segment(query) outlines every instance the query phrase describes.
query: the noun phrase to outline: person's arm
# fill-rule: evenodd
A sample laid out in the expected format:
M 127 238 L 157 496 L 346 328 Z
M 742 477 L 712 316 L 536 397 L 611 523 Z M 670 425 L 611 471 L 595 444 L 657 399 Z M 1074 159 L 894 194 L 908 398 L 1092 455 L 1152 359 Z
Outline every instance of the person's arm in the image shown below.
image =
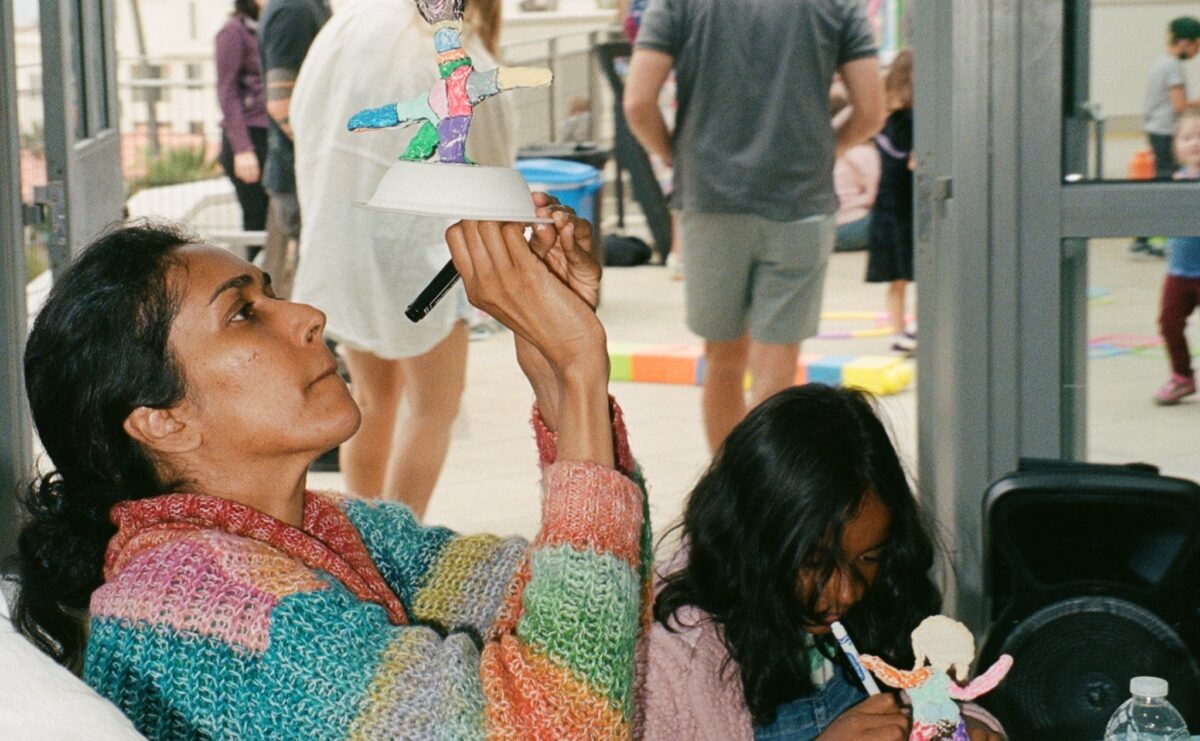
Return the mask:
M 238 72 L 244 51 L 241 36 L 233 21 L 223 27 L 217 35 L 215 41 L 215 56 L 217 96 L 223 119 L 222 126 L 235 154 L 253 150 L 253 145 L 248 131 L 242 98 L 238 85 Z
M 242 36 L 239 30 L 233 23 L 229 23 L 217 34 L 215 44 L 215 58 L 217 77 L 217 95 L 223 118 L 222 127 L 233 151 L 234 176 L 243 182 L 254 183 L 260 179 L 260 166 L 250 136 L 241 93 L 238 84 L 238 73 L 245 50 Z
M 276 67 L 266 71 L 266 105 L 268 114 L 289 139 L 293 138 L 293 133 L 290 121 L 290 102 L 297 75 L 299 69 Z
M 847 90 L 851 113 L 836 130 L 837 152 L 839 156 L 848 149 L 870 138 L 881 130 L 886 118 L 883 88 L 878 58 L 867 56 L 846 63 L 839 70 Z
M 1188 107 L 1189 103 L 1187 99 L 1185 86 L 1180 84 L 1170 86 L 1168 92 L 1169 100 L 1174 113 L 1177 117 Z
M 655 49 L 640 47 L 633 52 L 624 92 L 623 105 L 625 116 L 632 132 L 647 152 L 655 155 L 667 165 L 672 164 L 671 136 L 658 103 L 660 93 L 671 71 L 674 61 L 670 55 Z
M 533 543 L 487 535 L 458 536 L 442 528 L 421 527 L 403 505 L 346 499 L 332 503 L 350 519 L 343 528 L 334 508 L 320 515 L 321 541 L 338 550 L 360 575 L 368 571 L 352 541 L 361 538 L 367 556 L 404 606 L 391 614 L 331 577 L 258 542 L 197 534 L 151 549 L 96 593 L 84 679 L 116 704 L 151 737 L 195 735 L 217 738 L 389 738 L 401 730 L 413 738 L 512 738 L 629 737 L 632 733 L 633 650 L 639 631 L 638 535 L 644 523 L 645 490 L 620 473 L 591 463 L 559 462 L 546 468 L 542 529 Z M 203 579 L 177 578 L 180 573 L 203 574 Z M 617 438 L 625 438 L 616 412 Z
M 290 102 L 296 79 L 307 51 L 318 30 L 312 27 L 312 18 L 304 8 L 285 6 L 266 15 L 258 31 L 263 61 L 267 112 L 270 117 L 289 138 L 293 138 L 290 116 Z
M 521 225 L 462 221 L 448 230 L 446 239 L 470 300 L 507 326 L 544 359 L 558 403 L 557 433 L 539 429 L 544 491 L 542 526 L 512 582 L 500 616 L 489 631 L 482 662 L 489 726 L 515 738 L 564 737 L 609 735 L 616 728 L 622 736 L 631 732 L 635 646 L 645 624 L 649 571 L 647 505 L 641 478 L 628 453 L 620 412 L 607 395 L 608 359 L 603 328 L 590 305 L 523 236 Z M 556 238 L 566 252 L 585 222 L 563 215 L 555 222 Z M 570 688 L 592 688 L 585 698 Z

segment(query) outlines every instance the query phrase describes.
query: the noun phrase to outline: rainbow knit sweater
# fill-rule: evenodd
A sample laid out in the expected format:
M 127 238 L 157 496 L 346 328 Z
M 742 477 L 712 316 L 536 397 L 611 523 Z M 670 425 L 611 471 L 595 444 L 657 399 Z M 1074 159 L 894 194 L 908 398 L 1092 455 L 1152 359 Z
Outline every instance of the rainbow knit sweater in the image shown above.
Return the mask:
M 633 736 L 635 652 L 648 623 L 649 529 L 644 485 L 630 454 L 619 409 L 612 405 L 618 472 L 591 463 L 555 462 L 555 439 L 533 414 L 544 478 L 542 527 L 532 543 L 516 538 L 457 535 L 443 528 L 420 526 L 406 507 L 308 492 L 300 529 L 228 500 L 193 494 L 173 494 L 120 504 L 111 513 L 118 530 L 106 553 L 105 584 L 93 594 L 84 678 L 120 707 L 147 737 L 163 739 L 619 739 Z

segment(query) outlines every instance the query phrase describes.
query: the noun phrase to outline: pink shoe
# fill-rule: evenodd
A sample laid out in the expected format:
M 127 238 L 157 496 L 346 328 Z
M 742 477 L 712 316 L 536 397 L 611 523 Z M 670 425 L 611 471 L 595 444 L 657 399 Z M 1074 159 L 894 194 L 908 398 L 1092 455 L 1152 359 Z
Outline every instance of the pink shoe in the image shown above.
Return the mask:
M 1178 404 L 1184 398 L 1196 393 L 1196 384 L 1194 378 L 1175 374 L 1158 390 L 1153 399 L 1159 405 L 1166 406 Z

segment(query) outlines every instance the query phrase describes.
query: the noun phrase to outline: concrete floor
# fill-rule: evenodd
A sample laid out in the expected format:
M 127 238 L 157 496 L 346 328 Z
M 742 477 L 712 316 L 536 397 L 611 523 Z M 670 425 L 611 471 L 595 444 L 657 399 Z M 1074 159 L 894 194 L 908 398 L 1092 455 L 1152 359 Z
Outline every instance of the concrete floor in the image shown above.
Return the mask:
M 531 396 L 513 358 L 511 338 L 504 332 L 471 344 L 467 390 L 444 471 L 426 519 L 464 532 L 535 533 L 539 514 L 536 460 L 527 418 Z M 1167 376 L 1166 361 L 1158 349 L 1093 358 L 1089 363 L 1089 458 L 1104 462 L 1146 461 L 1161 466 L 1165 473 L 1200 480 L 1200 458 L 1194 434 L 1200 424 L 1200 399 L 1170 409 L 1153 406 L 1150 397 Z M 678 517 L 686 494 L 708 461 L 700 420 L 700 390 L 696 387 L 613 382 L 611 389 L 626 410 L 632 445 L 648 476 L 655 530 L 662 531 Z M 1095 240 L 1090 252 L 1089 338 L 1122 335 L 1124 344 L 1157 343 L 1156 310 L 1165 261 L 1127 253 L 1125 240 Z M 612 268 L 606 272 L 600 314 L 613 342 L 672 343 L 696 341 L 683 324 L 683 287 L 662 267 Z M 832 256 L 825 301 L 825 311 L 876 312 L 882 305 L 882 287 L 863 283 L 864 252 Z M 915 473 L 916 435 L 916 386 L 880 401 L 907 466 Z M 883 338 L 809 341 L 806 350 L 856 355 L 885 353 L 891 340 Z M 823 321 L 823 333 L 870 327 L 871 321 Z M 314 487 L 339 487 L 338 474 L 314 474 Z M 1191 328 L 1193 346 L 1200 349 L 1200 336 Z

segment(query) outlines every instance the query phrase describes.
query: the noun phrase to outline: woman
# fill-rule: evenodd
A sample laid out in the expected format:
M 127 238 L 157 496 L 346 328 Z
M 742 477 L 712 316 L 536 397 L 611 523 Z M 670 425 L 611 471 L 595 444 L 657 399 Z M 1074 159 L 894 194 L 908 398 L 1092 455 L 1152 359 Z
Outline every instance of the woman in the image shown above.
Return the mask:
M 215 38 L 218 100 L 222 111 L 222 146 L 220 157 L 222 167 L 234 186 L 243 216 L 242 228 L 247 231 L 260 231 L 264 229 L 267 215 L 268 196 L 261 182 L 261 165 L 266 159 L 268 121 L 256 30 L 256 23 L 261 7 L 260 0 L 235 0 L 233 12 Z
M 781 391 L 751 412 L 732 432 L 688 498 L 680 525 L 683 547 L 662 569 L 648 646 L 649 663 L 645 692 L 645 738 L 736 741 L 754 739 L 882 741 L 907 738 L 909 722 L 893 695 L 867 697 L 830 635 L 830 623 L 841 621 L 862 651 L 884 656 L 896 666 L 912 662 L 908 636 L 926 615 L 937 612 L 941 598 L 930 577 L 935 552 L 904 473 L 884 427 L 861 392 L 814 384 Z M 973 740 L 1000 738 L 977 727 Z
M 56 470 L 38 481 L 23 501 L 30 519 L 19 535 L 21 593 L 14 619 L 24 633 L 62 662 L 82 667 L 85 680 L 116 704 L 151 738 L 509 738 L 622 738 L 631 736 L 631 689 L 646 538 L 645 498 L 628 449 L 619 409 L 608 400 L 605 334 L 593 311 L 599 278 L 588 225 L 560 212 L 527 243 L 518 224 L 462 222 L 446 236 L 472 300 L 513 329 L 521 365 L 536 392 L 534 423 L 543 469 L 544 517 L 533 543 L 420 527 L 406 507 L 307 492 L 304 474 L 313 460 L 354 433 L 360 416 L 322 340 L 322 312 L 272 297 L 269 277 L 228 253 L 157 226 L 127 226 L 95 242 L 56 284 L 30 335 L 26 357 L 28 393 L 37 429 Z M 538 215 L 550 215 L 550 198 L 537 197 Z M 87 634 L 78 617 L 91 613 Z
M 420 18 L 412 0 L 346 0 L 313 42 L 292 96 L 291 119 L 295 134 L 297 184 L 305 221 L 294 291 L 297 300 L 320 304 L 329 316 L 328 333 L 341 346 L 363 420 L 360 431 L 340 448 L 340 467 L 349 490 L 359 495 L 405 502 L 420 519 L 424 514 L 443 465 L 465 385 L 469 308 L 461 288 L 456 288 L 419 324 L 403 318 L 405 308 L 448 260 L 442 235 L 449 221 L 362 209 L 389 167 L 400 155 L 418 127 L 357 133 L 346 130 L 350 113 L 389 101 L 407 100 L 426 92 L 438 78 L 432 27 Z M 468 145 L 470 157 L 480 164 L 510 166 L 515 155 L 514 114 L 509 96 L 498 96 L 477 107 Z M 465 47 L 480 70 L 491 69 L 499 21 L 499 0 L 472 0 L 467 9 Z

